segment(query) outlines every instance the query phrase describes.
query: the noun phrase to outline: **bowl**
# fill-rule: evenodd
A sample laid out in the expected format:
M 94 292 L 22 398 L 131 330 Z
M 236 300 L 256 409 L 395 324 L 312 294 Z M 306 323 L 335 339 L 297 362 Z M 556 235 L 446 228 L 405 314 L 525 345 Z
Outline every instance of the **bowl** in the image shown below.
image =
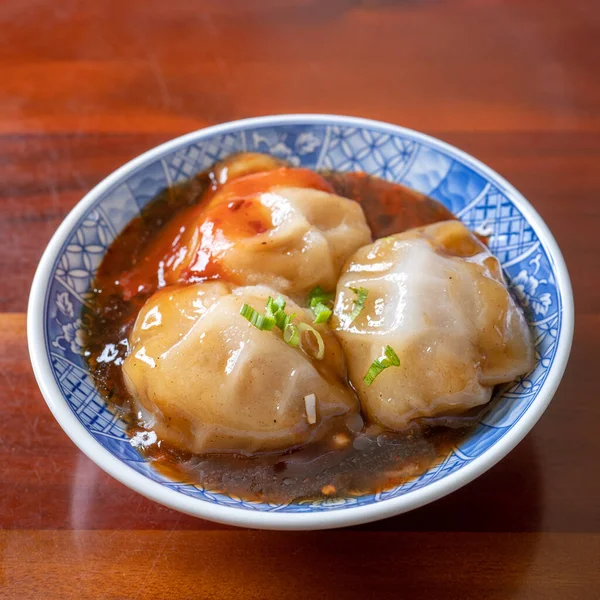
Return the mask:
M 52 413 L 69 437 L 95 463 L 125 485 L 155 501 L 194 516 L 239 526 L 270 529 L 322 529 L 363 523 L 399 514 L 434 501 L 471 481 L 498 462 L 524 438 L 546 409 L 562 377 L 569 356 L 573 332 L 573 299 L 568 273 L 558 246 L 546 225 L 525 198 L 498 174 L 474 158 L 445 143 L 415 131 L 375 121 L 332 115 L 281 115 L 237 121 L 211 127 L 174 139 L 145 153 L 118 169 L 87 194 L 65 219 L 46 248 L 33 281 L 28 310 L 28 337 L 30 354 L 37 382 Z M 123 425 L 97 392 L 82 355 L 80 311 L 89 299 L 89 288 L 95 272 L 112 240 L 161 189 L 187 178 L 230 154 L 244 150 L 268 153 L 298 166 L 346 171 L 359 170 L 407 185 L 436 199 L 452 210 L 470 228 L 490 236 L 490 248 L 501 262 L 512 289 L 525 310 L 534 335 L 537 362 L 534 370 L 504 388 L 501 396 L 471 434 L 442 461 L 412 481 L 380 493 L 344 499 L 327 499 L 285 504 L 251 502 L 164 477 L 150 466 L 130 443 Z

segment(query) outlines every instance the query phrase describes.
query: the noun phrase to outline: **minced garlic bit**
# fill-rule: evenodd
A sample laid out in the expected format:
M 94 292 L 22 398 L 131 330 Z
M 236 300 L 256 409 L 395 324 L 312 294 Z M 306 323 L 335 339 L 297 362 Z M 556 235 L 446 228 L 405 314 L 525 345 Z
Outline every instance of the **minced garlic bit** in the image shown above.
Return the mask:
M 157 434 L 153 431 L 138 431 L 129 441 L 131 445 L 135 448 L 146 448 L 157 442 Z
M 310 424 L 316 424 L 316 397 L 314 393 L 312 393 L 305 396 L 304 399 L 306 412 L 307 422 Z
M 336 489 L 334 485 L 330 484 L 326 484 L 328 485 L 323 486 L 321 490 L 321 494 L 328 496 L 333 495 L 336 493 Z
M 333 436 L 332 440 L 334 447 L 338 449 L 342 449 L 346 447 L 350 444 L 350 438 L 347 434 L 343 433 L 338 433 Z

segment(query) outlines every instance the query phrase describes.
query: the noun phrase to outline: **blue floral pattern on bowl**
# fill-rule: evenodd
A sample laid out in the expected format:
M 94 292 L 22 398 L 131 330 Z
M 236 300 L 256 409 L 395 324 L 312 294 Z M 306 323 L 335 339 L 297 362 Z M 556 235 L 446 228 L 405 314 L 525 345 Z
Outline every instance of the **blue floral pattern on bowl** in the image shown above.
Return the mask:
M 124 180 L 105 190 L 80 220 L 56 258 L 45 300 L 45 333 L 46 349 L 54 377 L 72 411 L 83 426 L 106 450 L 141 474 L 179 493 L 212 503 L 255 511 L 309 512 L 337 510 L 379 502 L 422 488 L 466 466 L 496 443 L 514 426 L 535 400 L 552 366 L 561 332 L 562 300 L 548 253 L 535 231 L 522 214 L 502 180 L 482 170 L 463 154 L 407 131 L 397 131 L 375 123 L 353 126 L 324 123 L 298 117 L 294 122 L 260 126 L 233 124 L 228 133 L 183 140 L 177 149 L 165 151 L 162 156 L 139 166 Z M 441 462 L 413 481 L 381 493 L 352 498 L 281 504 L 249 502 L 237 497 L 216 493 L 197 485 L 186 484 L 168 479 L 156 472 L 131 444 L 123 425 L 97 392 L 82 355 L 81 318 L 82 307 L 88 303 L 90 284 L 108 246 L 129 221 L 161 190 L 206 168 L 216 161 L 238 151 L 266 152 L 307 168 L 366 172 L 408 185 L 442 202 L 463 220 L 468 227 L 489 236 L 491 249 L 500 259 L 513 291 L 525 310 L 535 338 L 537 365 L 532 372 L 504 387 L 502 397 L 480 423 L 474 433 Z

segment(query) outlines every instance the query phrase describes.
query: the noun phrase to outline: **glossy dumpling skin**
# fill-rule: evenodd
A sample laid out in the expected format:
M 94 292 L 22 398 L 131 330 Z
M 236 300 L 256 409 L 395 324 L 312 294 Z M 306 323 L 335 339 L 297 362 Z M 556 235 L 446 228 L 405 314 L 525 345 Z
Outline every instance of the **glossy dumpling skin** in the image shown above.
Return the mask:
M 140 313 L 130 337 L 131 351 L 123 366 L 124 379 L 129 390 L 138 403 L 147 427 L 154 430 L 160 438 L 193 453 L 228 452 L 247 454 L 291 448 L 322 437 L 333 424 L 359 409 L 356 399 L 344 385 L 345 367 L 343 352 L 334 334 L 322 327 L 326 355 L 321 361 L 313 360 L 301 351 L 286 344 L 279 330 L 260 331 L 239 314 L 242 303 L 248 304 L 263 312 L 269 295 L 276 297 L 274 290 L 262 286 L 241 288 L 231 292 L 226 284 L 208 282 L 160 290 L 151 297 Z M 304 397 L 310 394 L 316 395 L 317 419 L 316 424 L 309 424 Z M 287 310 L 296 313 L 301 320 L 311 321 L 308 312 L 288 300 Z
M 137 265 L 121 279 L 124 297 L 132 297 L 141 290 L 146 291 L 180 282 L 196 282 L 219 277 L 240 286 L 265 284 L 299 299 L 317 285 L 333 291 L 344 262 L 358 248 L 371 241 L 371 233 L 360 205 L 353 201 L 333 194 L 331 186 L 318 174 L 310 170 L 279 167 L 234 178 L 207 191 L 201 202 L 178 213 L 156 236 Z M 257 168 L 266 167 L 265 161 L 254 157 L 252 164 Z M 229 176 L 241 159 L 228 167 Z M 154 287 L 145 289 L 148 281 L 155 281 Z M 251 169 L 247 161 L 242 164 L 246 170 Z M 224 171 L 215 169 L 216 177 Z
M 357 251 L 348 262 L 337 286 L 334 325 L 347 357 L 350 379 L 357 391 L 363 409 L 371 421 L 395 430 L 404 429 L 414 418 L 458 413 L 489 402 L 494 385 L 510 381 L 534 366 L 534 353 L 530 332 L 523 314 L 506 288 L 499 262 L 479 240 L 458 221 L 446 221 L 381 239 Z M 362 380 L 373 361 L 381 356 L 385 345 L 390 345 L 400 358 L 401 366 L 386 368 L 369 387 Z M 366 287 L 368 294 L 364 308 L 353 323 L 349 318 L 355 297 L 350 288 Z
M 265 284 L 299 299 L 317 285 L 330 290 L 335 289 L 338 277 L 344 263 L 355 250 L 371 241 L 371 233 L 359 204 L 355 202 L 325 191 L 298 187 L 279 187 L 269 192 L 261 194 L 255 199 L 268 211 L 271 226 L 255 235 L 241 236 L 221 252 L 217 260 L 234 281 L 244 285 Z

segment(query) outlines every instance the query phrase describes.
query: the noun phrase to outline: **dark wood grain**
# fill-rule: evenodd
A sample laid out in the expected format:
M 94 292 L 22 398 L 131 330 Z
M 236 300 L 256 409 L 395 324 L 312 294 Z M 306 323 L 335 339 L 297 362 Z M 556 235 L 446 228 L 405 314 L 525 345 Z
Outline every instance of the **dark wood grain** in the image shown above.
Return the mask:
M 129 532 L 113 531 L 0 532 L 0 544 L 8 551 L 0 581 L 15 598 L 46 597 L 50 585 L 60 599 L 92 599 L 217 598 L 229 600 L 274 598 L 327 600 L 331 598 L 446 597 L 465 599 L 594 598 L 590 593 L 600 587 L 600 535 L 536 533 L 520 534 L 458 533 L 340 532 L 279 533 L 275 532 L 214 531 L 194 532 L 171 531 L 139 532 L 133 538 Z
M 389 598 L 596 598 L 600 593 L 600 495 L 597 381 L 600 335 L 600 48 L 600 3 L 588 1 L 501 0 L 327 0 L 170 0 L 27 2 L 4 0 L 0 5 L 0 352 L 0 598 L 10 598 Z M 24 315 L 30 283 L 41 253 L 56 227 L 81 196 L 116 167 L 162 141 L 202 126 L 241 117 L 284 112 L 335 112 L 382 119 L 431 133 L 479 157 L 509 179 L 528 197 L 554 232 L 570 268 L 576 300 L 576 332 L 571 360 L 555 399 L 533 432 L 494 469 L 450 496 L 406 515 L 347 530 L 315 533 L 275 533 L 238 530 L 185 516 L 146 500 L 104 474 L 75 448 L 53 419 L 38 390 L 28 360 Z

